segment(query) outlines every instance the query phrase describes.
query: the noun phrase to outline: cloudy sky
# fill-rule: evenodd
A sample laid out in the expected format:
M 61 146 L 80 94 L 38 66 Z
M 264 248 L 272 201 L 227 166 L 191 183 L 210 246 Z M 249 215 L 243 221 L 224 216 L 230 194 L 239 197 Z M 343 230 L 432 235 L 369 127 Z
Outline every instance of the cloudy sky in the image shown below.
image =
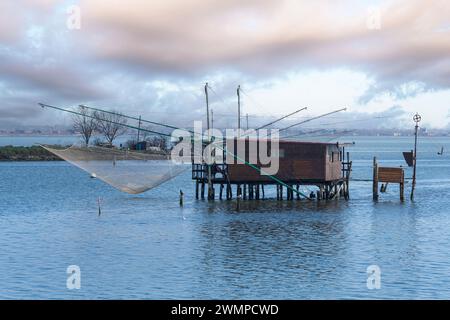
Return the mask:
M 391 127 L 410 126 L 414 112 L 422 113 L 424 126 L 442 128 L 450 126 L 450 0 L 337 1 L 263 0 L 140 0 L 127 1 L 111 0 L 68 1 L 46 0 L 2 0 L 0 4 L 0 128 L 48 124 L 69 124 L 68 119 L 57 112 L 39 109 L 38 102 L 67 107 L 84 104 L 111 109 L 183 126 L 192 125 L 192 121 L 204 117 L 203 84 L 208 81 L 213 90 L 210 94 L 216 122 L 223 126 L 236 126 L 236 87 L 240 84 L 243 90 L 243 114 L 249 113 L 250 126 L 266 119 L 291 112 L 303 106 L 310 108 L 297 117 L 302 119 L 347 106 L 349 110 L 326 120 L 330 122 L 348 121 L 344 125 Z

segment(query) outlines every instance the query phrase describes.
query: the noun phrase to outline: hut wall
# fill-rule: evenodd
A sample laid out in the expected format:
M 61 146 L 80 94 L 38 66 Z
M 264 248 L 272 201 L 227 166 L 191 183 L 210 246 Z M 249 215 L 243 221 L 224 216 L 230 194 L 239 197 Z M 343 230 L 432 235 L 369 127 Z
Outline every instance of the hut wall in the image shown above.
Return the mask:
M 339 158 L 339 148 L 336 146 L 318 143 L 284 142 L 280 142 L 279 149 L 280 147 L 279 172 L 274 176 L 286 182 L 303 180 L 318 181 L 327 181 L 336 180 L 341 177 L 341 162 Z M 272 180 L 268 177 L 260 174 L 259 172 L 245 164 L 232 164 L 228 166 L 228 171 L 230 182 L 271 182 Z M 248 152 L 248 145 L 246 145 L 246 160 L 249 161 Z M 265 166 L 258 165 L 263 171 Z

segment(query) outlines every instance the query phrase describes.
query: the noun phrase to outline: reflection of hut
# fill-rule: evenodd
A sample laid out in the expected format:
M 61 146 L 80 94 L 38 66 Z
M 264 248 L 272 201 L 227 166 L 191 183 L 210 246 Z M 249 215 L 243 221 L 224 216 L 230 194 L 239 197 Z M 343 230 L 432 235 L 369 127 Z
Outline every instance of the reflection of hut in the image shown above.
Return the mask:
M 227 196 L 231 198 L 231 185 L 237 185 L 237 193 L 241 192 L 241 184 L 244 188 L 244 194 L 249 188 L 249 198 L 259 198 L 259 190 L 266 185 L 277 185 L 277 194 L 281 199 L 283 195 L 283 184 L 274 180 L 281 180 L 286 186 L 288 199 L 293 197 L 293 190 L 301 185 L 318 186 L 317 198 L 334 198 L 339 195 L 348 197 L 348 180 L 351 167 L 351 163 L 348 158 L 349 154 L 345 155 L 344 144 L 311 142 L 279 141 L 279 168 L 277 173 L 273 175 L 274 179 L 266 175 L 261 175 L 259 171 L 245 163 L 217 164 L 213 165 L 211 179 L 214 185 L 219 184 L 222 192 L 223 185 L 227 186 Z M 204 191 L 204 184 L 208 182 L 208 166 L 204 164 L 193 164 L 191 177 L 195 180 L 198 188 L 199 183 Z M 245 161 L 249 162 L 254 155 L 249 154 L 249 141 L 248 138 L 245 142 Z M 254 165 L 264 171 L 265 166 L 261 164 L 259 160 Z M 237 142 L 233 154 L 238 154 Z M 270 141 L 266 142 L 268 147 L 270 151 Z M 256 141 L 258 150 L 260 142 Z

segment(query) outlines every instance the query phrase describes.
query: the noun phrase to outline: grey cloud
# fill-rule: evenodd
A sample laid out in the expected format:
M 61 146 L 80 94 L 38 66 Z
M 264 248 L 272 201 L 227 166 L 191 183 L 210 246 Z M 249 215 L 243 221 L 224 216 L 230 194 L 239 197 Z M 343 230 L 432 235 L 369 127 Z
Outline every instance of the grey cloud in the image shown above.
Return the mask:
M 408 1 L 400 0 L 382 8 L 382 28 L 378 30 L 367 30 L 365 10 L 343 22 L 333 10 L 342 10 L 341 5 L 331 1 L 318 1 L 314 3 L 278 1 L 250 2 L 243 9 L 241 2 L 231 1 L 220 7 L 213 1 L 170 1 L 168 6 L 159 6 L 140 1 L 138 5 L 125 8 L 119 4 L 113 5 L 106 1 L 85 2 L 82 7 L 87 19 L 83 40 L 99 58 L 129 65 L 135 65 L 155 73 L 172 73 L 184 76 L 191 74 L 198 75 L 215 70 L 230 68 L 245 74 L 257 76 L 275 76 L 290 70 L 297 70 L 307 67 L 323 68 L 345 66 L 367 71 L 378 84 L 361 98 L 361 102 L 366 102 L 381 92 L 388 91 L 399 97 L 401 92 L 398 87 L 407 82 L 425 83 L 424 88 L 450 88 L 450 66 L 448 58 L 450 54 L 450 32 L 438 31 L 441 26 L 450 23 L 450 5 L 444 1 Z M 229 24 L 227 18 L 236 15 L 237 8 L 244 10 L 247 16 L 238 16 L 235 26 Z M 256 23 L 246 29 L 246 19 Z M 88 41 L 90 34 L 95 36 L 96 42 Z M 120 39 L 122 45 L 113 40 Z M 316 16 L 310 19 L 313 12 Z
M 236 0 L 225 1 L 185 0 L 151 1 L 138 0 L 133 2 L 102 0 L 80 1 L 82 17 L 82 30 L 69 31 L 65 28 L 64 3 L 51 0 L 19 0 L 22 11 L 31 17 L 31 21 L 14 20 L 10 9 L 11 19 L 3 19 L 4 27 L 18 32 L 3 42 L 0 30 L 0 81 L 7 89 L 0 92 L 0 99 L 33 104 L 39 99 L 64 105 L 83 103 L 124 110 L 128 108 L 140 114 L 182 124 L 188 120 L 204 117 L 204 99 L 202 87 L 207 75 L 212 77 L 211 85 L 218 94 L 211 93 L 212 108 L 218 113 L 235 113 L 236 104 L 235 87 L 237 83 L 253 83 L 253 86 L 271 86 L 271 79 L 280 79 L 290 71 L 344 67 L 366 72 L 375 83 L 358 101 L 365 104 L 382 92 L 388 92 L 400 98 L 410 96 L 427 90 L 450 88 L 450 32 L 444 27 L 450 23 L 450 6 L 444 1 L 397 0 L 382 8 L 382 30 L 369 30 L 365 27 L 366 13 L 363 9 L 343 20 L 339 13 L 352 3 L 342 6 L 335 1 L 322 0 L 313 2 L 254 0 L 244 2 Z M 33 47 L 23 34 L 31 24 L 43 28 L 42 38 Z M 168 81 L 176 87 L 173 91 L 159 88 L 156 80 Z M 9 110 L 9 117 L 21 117 L 22 107 L 18 106 L 16 111 Z M 217 125 L 233 124 L 236 120 L 230 116 Z M 16 101 L 6 92 L 14 92 L 17 97 Z M 0 110 L 7 110 L 4 102 Z

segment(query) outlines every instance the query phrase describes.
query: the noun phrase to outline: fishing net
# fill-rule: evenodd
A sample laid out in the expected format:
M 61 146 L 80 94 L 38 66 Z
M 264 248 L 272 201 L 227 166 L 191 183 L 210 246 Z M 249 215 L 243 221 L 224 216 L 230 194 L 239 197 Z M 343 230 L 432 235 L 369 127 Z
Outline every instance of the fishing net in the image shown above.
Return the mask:
M 124 149 L 97 147 L 84 147 L 74 145 L 65 149 L 58 149 L 45 145 L 41 145 L 45 149 L 70 163 L 91 174 L 91 178 L 97 178 L 117 189 L 124 192 L 132 194 L 138 194 L 154 188 L 178 175 L 187 169 L 188 166 L 172 161 L 169 155 L 157 153 L 137 152 L 133 152 Z

